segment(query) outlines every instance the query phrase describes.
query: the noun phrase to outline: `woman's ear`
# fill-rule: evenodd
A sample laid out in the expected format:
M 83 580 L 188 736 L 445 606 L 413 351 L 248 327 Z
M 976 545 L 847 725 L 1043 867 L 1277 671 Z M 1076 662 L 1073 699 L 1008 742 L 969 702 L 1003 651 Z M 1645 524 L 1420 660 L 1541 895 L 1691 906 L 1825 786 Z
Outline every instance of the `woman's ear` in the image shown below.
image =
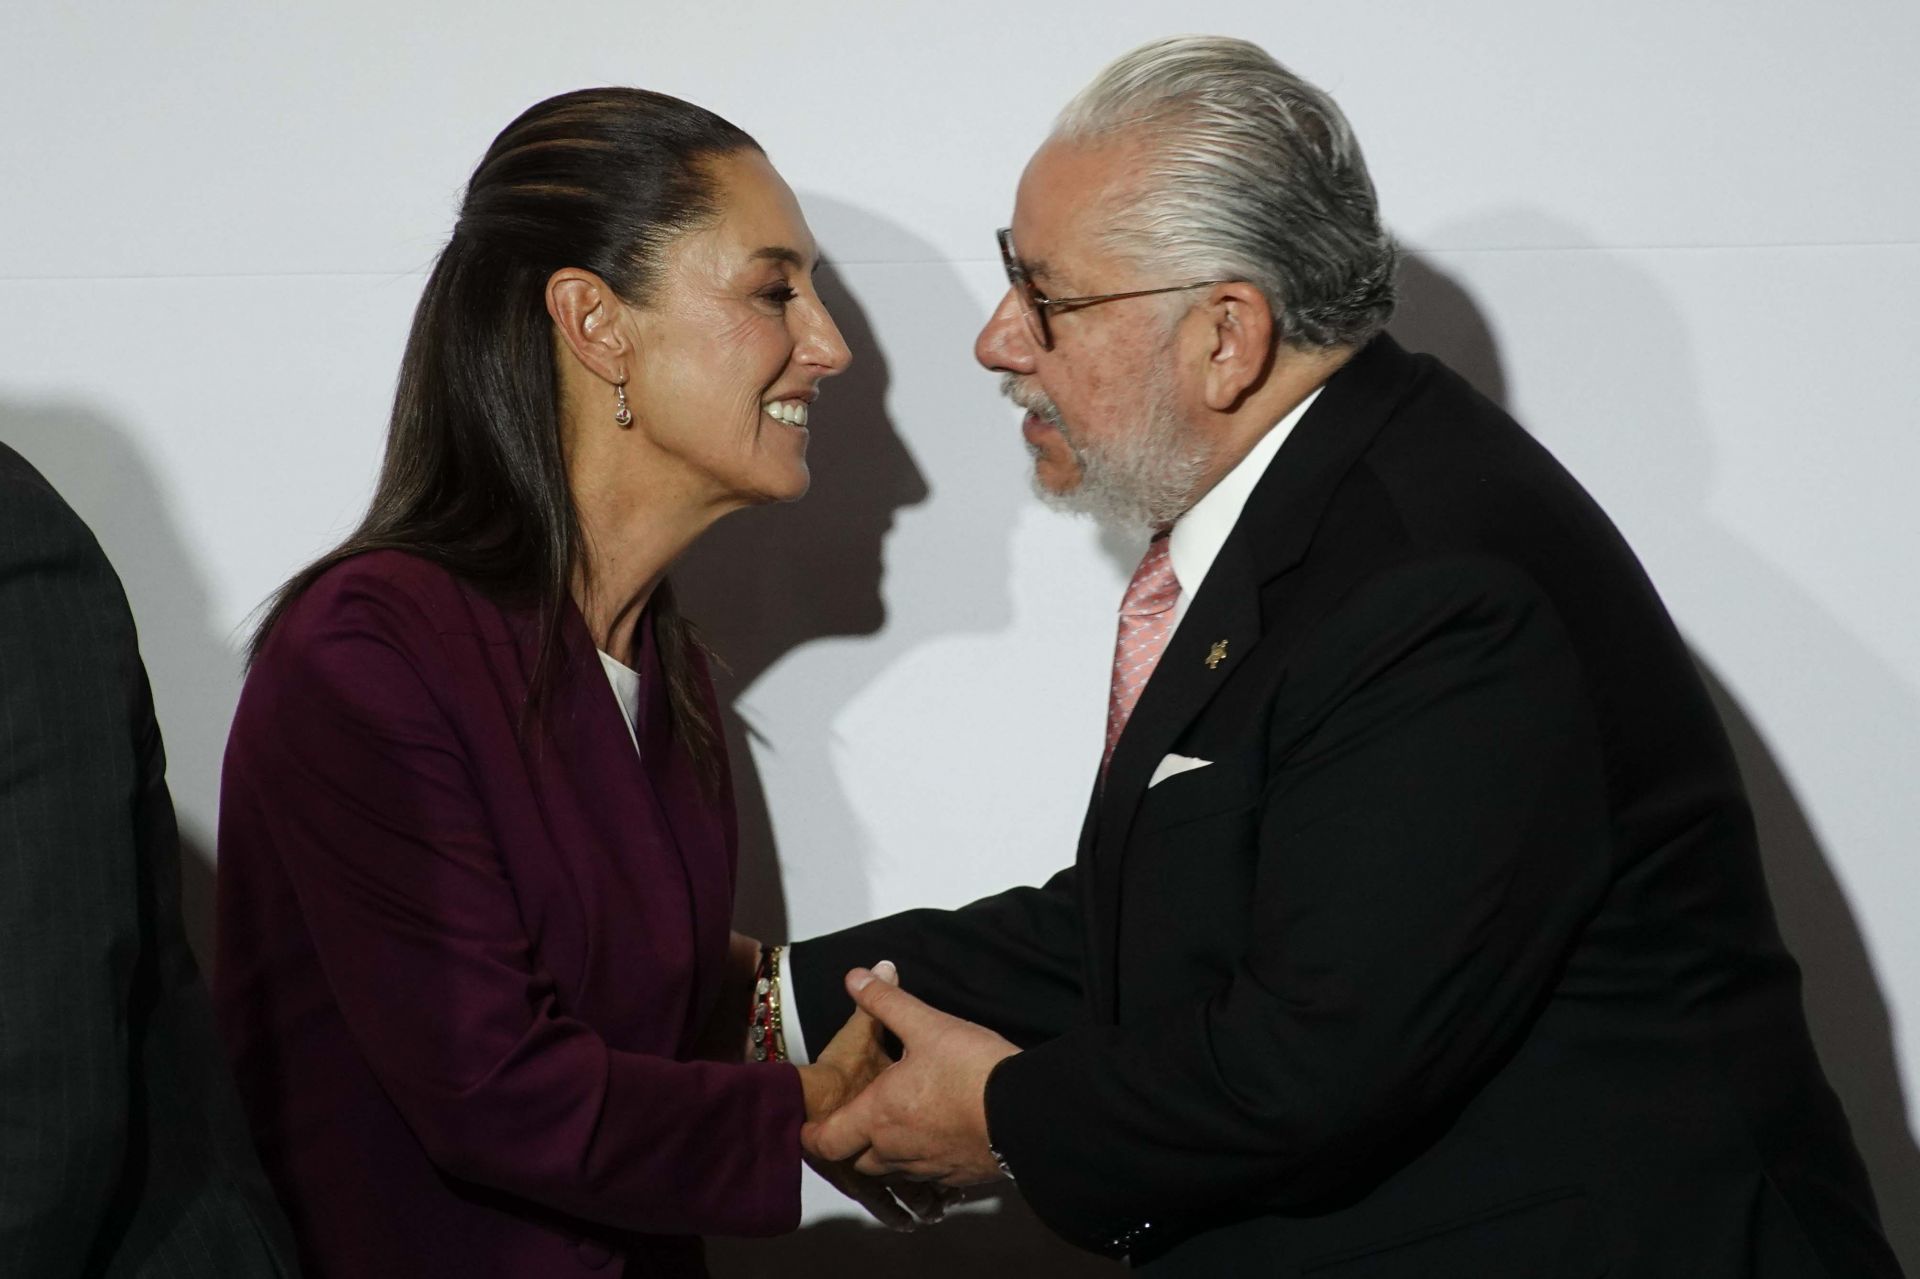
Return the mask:
M 546 309 L 565 345 L 579 363 L 596 376 L 614 386 L 626 383 L 633 348 L 617 320 L 626 306 L 600 276 L 577 268 L 564 268 L 551 275 L 545 291 Z
M 1201 309 L 1210 322 L 1204 392 L 1207 406 L 1217 412 L 1229 412 L 1265 381 L 1274 353 L 1274 316 L 1264 292 L 1246 281 L 1230 281 L 1214 286 Z

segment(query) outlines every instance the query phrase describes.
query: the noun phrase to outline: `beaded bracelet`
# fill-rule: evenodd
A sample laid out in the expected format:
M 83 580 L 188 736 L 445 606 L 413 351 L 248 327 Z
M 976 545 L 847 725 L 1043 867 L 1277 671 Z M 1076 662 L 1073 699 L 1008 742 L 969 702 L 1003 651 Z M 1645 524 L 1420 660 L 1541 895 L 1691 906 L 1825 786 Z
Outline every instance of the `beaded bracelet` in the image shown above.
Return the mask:
M 752 1057 L 755 1062 L 784 1062 L 788 1060 L 782 1020 L 779 972 L 779 962 L 782 946 L 763 946 L 755 976 L 753 1009 L 750 1019 L 750 1036 Z

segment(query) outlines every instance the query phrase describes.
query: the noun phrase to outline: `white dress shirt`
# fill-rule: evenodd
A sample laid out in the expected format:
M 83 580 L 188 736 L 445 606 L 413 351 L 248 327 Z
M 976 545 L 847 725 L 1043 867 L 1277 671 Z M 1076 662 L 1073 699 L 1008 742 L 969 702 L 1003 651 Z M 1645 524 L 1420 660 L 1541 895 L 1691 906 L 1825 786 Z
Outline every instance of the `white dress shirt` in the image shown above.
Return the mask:
M 778 979 L 782 1004 L 782 1029 L 789 1060 L 799 1066 L 811 1063 L 800 1020 L 793 983 L 790 979 L 790 947 L 782 947 L 778 962 Z
M 1169 535 L 1169 559 L 1181 588 L 1175 604 L 1175 630 L 1242 513 L 1246 503 L 1288 436 L 1318 397 L 1322 388 L 1316 388 L 1269 430 L 1223 478 L 1175 523 Z M 790 949 L 783 948 L 779 962 L 783 1029 L 790 1060 L 798 1064 L 810 1063 L 789 968 Z
M 1247 454 L 1174 524 L 1169 536 L 1169 560 L 1181 588 L 1175 604 L 1174 630 L 1176 630 L 1215 559 L 1244 510 L 1244 506 L 1288 436 L 1325 388 L 1319 386 L 1263 435 Z
M 641 680 L 640 674 L 603 651 L 596 650 L 609 680 L 635 748 L 638 753 L 637 726 Z

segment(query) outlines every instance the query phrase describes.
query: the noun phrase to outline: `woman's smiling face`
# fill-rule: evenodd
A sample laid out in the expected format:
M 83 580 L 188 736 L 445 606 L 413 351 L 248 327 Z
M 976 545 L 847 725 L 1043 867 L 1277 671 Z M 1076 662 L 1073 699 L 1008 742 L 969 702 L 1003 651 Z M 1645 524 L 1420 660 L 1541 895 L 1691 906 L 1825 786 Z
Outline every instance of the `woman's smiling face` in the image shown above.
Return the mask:
M 712 222 L 677 237 L 664 250 L 656 288 L 646 306 L 631 311 L 637 352 L 626 387 L 635 431 L 685 471 L 681 478 L 700 498 L 727 505 L 793 500 L 807 492 L 808 410 L 821 380 L 847 368 L 851 354 L 814 288 L 817 248 L 792 192 L 760 152 L 744 150 L 707 159 L 719 214 Z

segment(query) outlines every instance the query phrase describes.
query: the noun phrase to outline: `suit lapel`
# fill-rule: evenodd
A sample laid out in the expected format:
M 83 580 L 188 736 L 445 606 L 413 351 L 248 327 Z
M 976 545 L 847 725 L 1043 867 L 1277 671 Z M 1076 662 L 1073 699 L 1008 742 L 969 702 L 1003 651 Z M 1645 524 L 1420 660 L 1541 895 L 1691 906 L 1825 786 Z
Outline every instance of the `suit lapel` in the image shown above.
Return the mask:
M 1184 729 L 1196 717 L 1260 636 L 1258 592 L 1241 554 L 1229 538 L 1171 638 L 1116 745 L 1101 798 L 1101 828 L 1122 832 L 1144 792 L 1151 773 Z
M 1262 590 L 1305 558 L 1332 493 L 1372 440 L 1424 366 L 1382 334 L 1339 370 L 1281 447 L 1258 484 L 1164 652 L 1115 749 L 1104 787 L 1098 787 L 1082 836 L 1080 858 L 1091 910 L 1089 967 L 1096 1007 L 1108 1018 L 1115 1015 L 1119 915 L 1124 856 L 1134 820 L 1154 769 L 1265 637 Z

